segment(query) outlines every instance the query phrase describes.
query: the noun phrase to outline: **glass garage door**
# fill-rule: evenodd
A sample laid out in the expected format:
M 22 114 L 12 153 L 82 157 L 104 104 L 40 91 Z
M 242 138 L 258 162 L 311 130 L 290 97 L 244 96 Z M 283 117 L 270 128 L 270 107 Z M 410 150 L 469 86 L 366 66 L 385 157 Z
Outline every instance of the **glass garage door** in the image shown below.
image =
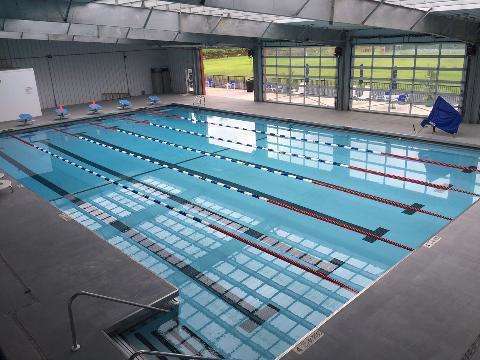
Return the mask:
M 371 45 L 356 45 L 353 50 L 351 90 L 350 95 L 351 109 L 368 111 L 407 114 L 423 116 L 428 115 L 437 96 L 442 96 L 457 109 L 461 111 L 463 99 L 466 64 L 465 44 L 460 43 L 425 43 L 421 44 L 393 44 Z
M 263 68 L 264 100 L 272 102 L 289 103 L 334 108 L 337 94 L 337 59 L 334 55 L 335 47 L 329 46 L 309 46 L 307 47 L 264 47 L 263 52 Z

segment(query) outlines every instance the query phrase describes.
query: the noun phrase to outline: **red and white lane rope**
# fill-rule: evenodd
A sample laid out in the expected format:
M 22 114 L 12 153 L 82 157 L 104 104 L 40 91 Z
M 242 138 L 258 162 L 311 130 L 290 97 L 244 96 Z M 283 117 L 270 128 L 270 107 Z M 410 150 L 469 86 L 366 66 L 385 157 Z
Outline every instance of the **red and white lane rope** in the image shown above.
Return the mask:
M 63 157 L 37 145 L 26 141 L 16 136 L 10 135 L 14 138 L 27 145 L 32 147 L 57 159 L 97 177 L 101 178 L 107 182 L 123 188 L 166 208 L 182 215 L 186 216 L 195 221 L 244 243 L 248 245 L 256 248 L 278 258 L 307 272 L 311 273 L 338 286 L 355 293 L 359 292 L 358 290 L 331 277 L 321 272 L 320 270 L 311 268 L 296 261 L 287 256 L 276 252 L 264 246 L 249 240 L 235 233 L 218 226 L 207 221 L 199 218 L 181 209 L 171 205 L 150 195 L 145 194 L 132 187 L 119 183 L 118 181 L 108 177 L 80 164 Z
M 214 184 L 225 189 L 243 194 L 249 197 L 255 198 L 267 203 L 275 205 L 334 225 L 392 245 L 410 251 L 414 251 L 414 248 L 396 241 L 382 237 L 370 230 L 334 217 L 311 210 L 305 208 L 281 199 L 277 199 L 265 194 L 259 194 L 256 190 L 243 188 L 242 190 L 239 185 L 230 185 L 222 182 L 226 180 L 219 180 L 204 174 L 191 170 L 185 168 L 181 166 L 169 163 L 162 160 L 152 158 L 142 154 L 134 152 L 128 149 L 122 148 L 112 144 L 101 142 L 96 139 L 81 135 L 70 134 L 61 130 L 56 130 L 58 131 L 77 138 L 84 141 L 115 151 L 119 152 L 138 159 L 193 177 L 199 180 Z
M 266 151 L 272 153 L 294 157 L 318 162 L 346 168 L 357 171 L 394 179 L 434 188 L 438 190 L 453 191 L 473 196 L 480 197 L 480 194 L 456 187 L 452 185 L 437 184 L 426 181 L 387 173 L 363 168 L 335 161 L 327 160 L 316 157 L 282 151 L 277 150 L 263 146 L 250 144 L 246 144 L 241 142 L 222 138 L 200 133 L 199 132 L 176 128 L 171 126 L 154 123 L 150 121 L 140 121 L 127 117 L 122 117 L 123 119 L 155 127 L 178 132 L 206 138 L 219 141 Z
M 295 179 L 304 182 L 346 193 L 355 196 L 367 199 L 406 210 L 417 212 L 451 221 L 453 218 L 431 211 L 416 207 L 394 200 L 366 193 L 345 187 L 308 177 L 300 175 L 284 170 L 277 169 L 267 166 L 233 158 L 219 154 L 205 151 L 174 143 L 164 140 L 146 135 L 122 129 L 102 126 L 104 128 L 146 140 L 195 153 L 210 157 L 227 161 L 233 163 L 271 173 Z M 95 123 L 91 124 L 96 126 L 100 124 Z
M 179 115 L 174 115 L 161 111 L 144 111 L 155 115 L 161 115 L 165 117 L 190 121 L 192 122 L 203 123 L 216 126 L 229 128 L 246 131 L 249 131 L 264 135 L 300 141 L 308 143 L 330 146 L 331 147 L 337 147 L 355 151 L 374 154 L 378 155 L 419 162 L 426 163 L 443 167 L 448 167 L 457 169 L 466 172 L 480 172 L 480 170 L 475 166 L 468 166 L 417 157 L 395 154 L 347 145 L 334 143 L 320 140 L 310 139 L 293 135 L 288 135 L 248 128 L 220 123 L 212 121 L 208 121 L 199 119 L 192 120 L 194 119 Z

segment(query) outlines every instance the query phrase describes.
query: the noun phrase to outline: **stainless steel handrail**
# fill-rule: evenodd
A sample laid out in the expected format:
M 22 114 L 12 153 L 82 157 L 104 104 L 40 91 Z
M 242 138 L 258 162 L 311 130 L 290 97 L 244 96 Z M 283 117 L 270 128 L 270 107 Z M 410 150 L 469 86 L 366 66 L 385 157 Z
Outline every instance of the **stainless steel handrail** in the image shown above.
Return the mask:
M 89 292 L 85 291 L 80 291 L 71 296 L 68 303 L 68 312 L 70 324 L 71 333 L 72 337 L 72 346 L 71 351 L 75 352 L 79 350 L 80 346 L 77 341 L 76 327 L 72 308 L 73 302 L 77 297 L 82 296 L 97 298 L 104 300 L 130 305 L 159 312 L 168 312 L 168 310 L 147 305 L 140 304 L 132 301 L 125 300 L 103 295 Z M 162 299 L 157 300 L 161 301 Z
M 138 351 L 137 351 L 128 358 L 128 360 L 132 360 L 136 358 L 138 356 L 143 354 L 148 355 L 154 355 L 167 356 L 176 357 L 182 359 L 188 359 L 209 360 L 220 360 L 219 358 L 203 357 L 204 356 L 191 355 L 175 353 L 164 352 L 147 350 L 140 350 Z

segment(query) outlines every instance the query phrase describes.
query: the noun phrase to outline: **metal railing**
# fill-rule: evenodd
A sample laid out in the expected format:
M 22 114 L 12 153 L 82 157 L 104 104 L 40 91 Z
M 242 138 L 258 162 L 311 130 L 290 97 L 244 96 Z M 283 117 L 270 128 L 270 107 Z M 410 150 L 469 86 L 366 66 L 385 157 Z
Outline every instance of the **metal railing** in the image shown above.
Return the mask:
M 68 302 L 68 313 L 69 317 L 72 340 L 72 344 L 71 351 L 75 352 L 80 349 L 80 345 L 77 340 L 76 328 L 73 313 L 72 307 L 74 300 L 80 296 L 85 296 L 109 301 L 133 306 L 158 312 L 169 312 L 169 310 L 155 307 L 147 305 L 141 304 L 131 301 L 116 298 L 112 297 L 89 292 L 85 291 L 80 291 L 71 296 Z M 159 299 L 157 302 L 161 301 L 163 299 Z M 168 297 L 169 295 L 165 296 Z
M 196 95 L 193 99 L 192 106 L 198 106 L 196 107 L 205 106 L 205 95 Z
M 233 88 L 237 90 L 246 90 L 246 80 L 247 80 L 246 76 L 219 75 L 208 75 L 206 82 L 207 87 L 222 88 L 226 87 Z
M 168 356 L 175 357 L 182 359 L 188 359 L 209 360 L 220 360 L 220 358 L 204 357 L 203 356 L 191 355 L 175 353 L 164 352 L 148 350 L 141 350 L 137 351 L 128 358 L 128 360 L 132 360 L 139 356 L 140 355 L 144 354 L 145 355 Z

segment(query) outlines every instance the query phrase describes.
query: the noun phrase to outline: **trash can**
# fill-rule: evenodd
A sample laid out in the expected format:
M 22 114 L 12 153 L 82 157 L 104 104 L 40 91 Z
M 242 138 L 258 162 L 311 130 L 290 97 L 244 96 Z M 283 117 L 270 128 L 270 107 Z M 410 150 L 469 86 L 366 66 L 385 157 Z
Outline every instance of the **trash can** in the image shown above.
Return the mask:
M 253 79 L 250 79 L 246 80 L 246 88 L 247 92 L 253 92 L 254 90 L 254 81 Z
M 152 90 L 153 94 L 163 94 L 171 92 L 170 79 L 170 73 L 168 68 L 152 68 L 151 70 Z

